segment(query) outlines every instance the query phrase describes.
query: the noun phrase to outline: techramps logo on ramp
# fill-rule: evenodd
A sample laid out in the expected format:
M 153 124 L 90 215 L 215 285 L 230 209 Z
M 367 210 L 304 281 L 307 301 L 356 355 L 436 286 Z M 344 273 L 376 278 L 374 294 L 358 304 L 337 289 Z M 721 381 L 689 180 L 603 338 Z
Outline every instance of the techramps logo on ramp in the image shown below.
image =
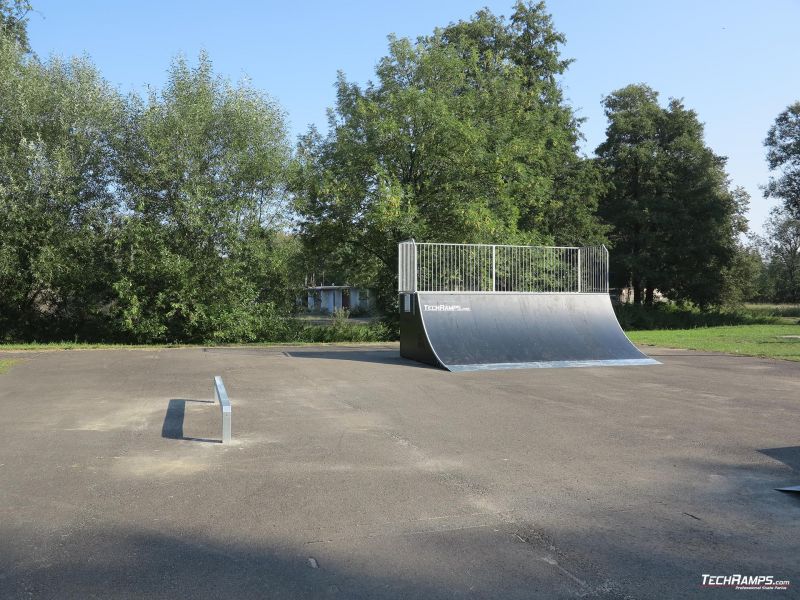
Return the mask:
M 470 312 L 472 307 L 466 307 L 456 304 L 423 304 L 423 310 L 427 312 Z
M 787 579 L 783 579 L 770 575 L 743 575 L 739 574 L 725 575 L 718 575 L 702 574 L 702 588 L 732 588 L 736 590 L 788 590 L 792 583 Z

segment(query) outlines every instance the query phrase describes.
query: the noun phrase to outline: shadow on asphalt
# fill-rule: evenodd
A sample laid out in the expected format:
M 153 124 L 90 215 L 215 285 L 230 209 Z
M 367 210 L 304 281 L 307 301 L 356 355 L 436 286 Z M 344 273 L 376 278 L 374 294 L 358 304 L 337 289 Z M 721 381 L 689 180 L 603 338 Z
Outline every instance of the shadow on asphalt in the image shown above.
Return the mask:
M 791 447 L 785 447 L 761 449 L 759 452 L 783 463 L 796 472 L 800 473 L 800 446 L 795 446 Z
M 370 349 L 366 350 L 329 350 L 287 351 L 286 355 L 293 358 L 337 360 L 400 365 L 411 367 L 430 369 L 436 368 L 431 366 L 407 359 L 401 357 L 396 349 Z
M 170 399 L 162 427 L 162 438 L 211 443 L 221 443 L 221 440 L 217 439 L 189 437 L 185 436 L 183 431 L 186 403 L 216 404 L 210 400 L 174 399 Z
M 545 581 L 550 591 L 533 595 L 541 571 L 517 572 L 515 577 L 499 576 L 488 582 L 478 579 L 463 565 L 463 581 L 454 582 L 444 577 L 440 580 L 420 574 L 392 573 L 390 567 L 379 562 L 364 569 L 347 562 L 313 558 L 326 549 L 310 547 L 298 549 L 266 543 L 223 541 L 192 532 L 180 536 L 118 526 L 113 529 L 93 529 L 82 532 L 69 541 L 86 552 L 63 551 L 59 560 L 42 565 L 14 559 L 13 549 L 0 542 L 0 598 L 159 598 L 286 600 L 302 599 L 405 600 L 409 599 L 444 600 L 457 596 L 519 600 L 535 598 L 575 598 L 574 586 L 557 586 L 557 580 Z M 480 547 L 488 541 L 468 531 L 464 539 L 451 539 L 444 533 L 442 543 L 460 541 L 467 547 Z M 593 598 L 618 600 L 619 596 L 602 594 Z M 4 527 L 0 524 L 0 540 L 4 540 Z M 518 544 L 519 552 L 527 551 L 524 544 Z M 432 546 L 439 540 L 428 540 Z

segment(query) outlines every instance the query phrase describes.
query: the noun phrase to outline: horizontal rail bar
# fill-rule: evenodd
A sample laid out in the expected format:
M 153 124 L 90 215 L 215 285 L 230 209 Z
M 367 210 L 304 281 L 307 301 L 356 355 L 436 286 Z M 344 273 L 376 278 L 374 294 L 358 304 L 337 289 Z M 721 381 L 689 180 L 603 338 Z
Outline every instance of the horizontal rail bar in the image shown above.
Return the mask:
M 220 403 L 222 422 L 222 443 L 230 443 L 232 435 L 231 432 L 232 408 L 227 392 L 222 379 L 220 376 L 214 376 L 214 393 L 216 401 Z
M 418 290 L 418 293 L 422 293 L 432 295 L 446 295 L 450 294 L 467 295 L 578 295 L 582 296 L 591 295 L 607 295 L 607 292 L 561 291 L 473 291 L 457 291 L 435 290 Z
M 470 243 L 466 244 L 450 243 L 418 242 L 413 242 L 417 246 L 443 246 L 466 247 L 489 247 L 522 248 L 544 248 L 567 249 L 571 249 L 575 250 L 580 249 L 583 247 L 571 246 L 531 246 L 519 245 L 497 244 L 480 244 Z M 413 243 L 411 242 L 400 242 L 401 244 L 408 243 Z

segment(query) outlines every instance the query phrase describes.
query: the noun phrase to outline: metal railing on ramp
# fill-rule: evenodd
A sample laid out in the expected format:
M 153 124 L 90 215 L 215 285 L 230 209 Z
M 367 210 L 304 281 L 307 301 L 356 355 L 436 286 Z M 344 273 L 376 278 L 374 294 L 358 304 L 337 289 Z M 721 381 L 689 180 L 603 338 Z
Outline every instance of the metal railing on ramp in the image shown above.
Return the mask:
M 570 247 L 526 246 L 479 244 L 419 243 L 412 240 L 399 243 L 398 280 L 398 292 L 493 294 L 512 293 L 559 294 L 608 294 L 608 251 L 604 246 Z

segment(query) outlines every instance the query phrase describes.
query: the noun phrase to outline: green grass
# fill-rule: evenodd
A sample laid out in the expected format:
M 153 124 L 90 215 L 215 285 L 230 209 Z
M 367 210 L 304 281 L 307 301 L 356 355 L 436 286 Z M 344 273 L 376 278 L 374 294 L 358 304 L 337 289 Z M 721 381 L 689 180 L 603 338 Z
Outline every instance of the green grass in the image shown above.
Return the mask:
M 676 330 L 626 331 L 628 337 L 637 344 L 705 351 L 710 351 L 796 361 L 800 361 L 800 325 L 788 324 L 774 325 L 747 325 L 710 327 Z
M 10 359 L 0 359 L 0 375 L 1 375 L 9 370 L 9 368 L 17 361 Z
M 114 349 L 137 349 L 172 348 L 191 346 L 191 344 L 126 344 L 83 342 L 28 342 L 24 343 L 0 343 L 0 351 L 37 351 L 60 350 Z

